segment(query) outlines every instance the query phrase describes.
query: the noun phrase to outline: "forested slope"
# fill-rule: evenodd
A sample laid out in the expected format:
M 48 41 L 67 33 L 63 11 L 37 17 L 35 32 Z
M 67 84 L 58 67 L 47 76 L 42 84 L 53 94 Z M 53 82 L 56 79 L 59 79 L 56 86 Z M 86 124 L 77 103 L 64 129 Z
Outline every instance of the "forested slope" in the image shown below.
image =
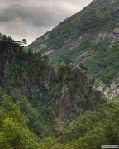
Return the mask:
M 8 94 L 12 98 L 14 102 L 19 102 L 21 106 L 21 109 L 29 119 L 28 127 L 38 136 L 42 138 L 43 137 L 55 135 L 59 134 L 65 126 L 69 125 L 69 123 L 76 119 L 83 113 L 87 110 L 93 110 L 97 103 L 102 103 L 104 102 L 99 92 L 95 91 L 89 86 L 87 78 L 80 68 L 73 68 L 66 60 L 65 64 L 59 66 L 57 73 L 55 72 L 53 68 L 49 65 L 47 56 L 41 56 L 40 53 L 33 54 L 31 51 L 25 52 L 24 49 L 14 42 L 11 38 L 1 34 L 0 47 L 0 100 L 4 94 Z
M 102 144 L 113 145 L 119 145 L 119 110 L 118 97 L 107 103 L 105 103 L 110 100 L 104 99 L 101 95 L 101 93 L 93 89 L 93 84 L 97 79 L 97 84 L 94 85 L 99 88 L 98 83 L 105 84 L 104 88 L 109 87 L 113 80 L 116 82 L 110 87 L 114 87 L 118 90 L 119 54 L 119 0 L 94 0 L 91 4 L 80 12 L 67 19 L 54 29 L 38 39 L 29 46 L 26 49 L 15 43 L 15 41 L 10 37 L 0 34 L 0 149 L 14 149 L 26 149 L 98 149 Z
M 119 42 L 118 44 L 119 38 L 119 0 L 95 0 L 87 7 L 86 7 L 81 11 L 68 18 L 63 22 L 62 22 L 56 27 L 53 30 L 38 38 L 30 45 L 27 47 L 35 52 L 39 51 L 43 54 L 48 55 L 50 62 L 56 70 L 58 65 L 58 64 L 66 59 L 73 61 L 74 65 L 77 66 L 81 63 L 84 63 L 88 69 L 87 73 L 88 77 L 90 83 L 98 79 L 102 80 L 104 84 L 109 85 L 111 84 L 113 80 L 117 75 L 119 71 L 118 67 L 119 63 Z

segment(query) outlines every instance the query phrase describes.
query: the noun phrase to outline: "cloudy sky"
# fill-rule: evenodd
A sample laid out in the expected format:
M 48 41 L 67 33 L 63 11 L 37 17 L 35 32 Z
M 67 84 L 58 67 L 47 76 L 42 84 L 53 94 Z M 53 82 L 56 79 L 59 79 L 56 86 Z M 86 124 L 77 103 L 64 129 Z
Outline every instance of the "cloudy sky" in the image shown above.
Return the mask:
M 0 0 L 0 32 L 7 35 L 11 36 L 16 40 L 20 40 L 24 38 L 26 38 L 28 42 L 29 43 L 36 39 L 38 37 L 45 33 L 45 32 L 50 30 L 57 25 L 58 25 L 58 23 L 63 21 L 65 18 L 69 17 L 75 13 L 79 11 L 84 7 L 88 5 L 92 0 Z

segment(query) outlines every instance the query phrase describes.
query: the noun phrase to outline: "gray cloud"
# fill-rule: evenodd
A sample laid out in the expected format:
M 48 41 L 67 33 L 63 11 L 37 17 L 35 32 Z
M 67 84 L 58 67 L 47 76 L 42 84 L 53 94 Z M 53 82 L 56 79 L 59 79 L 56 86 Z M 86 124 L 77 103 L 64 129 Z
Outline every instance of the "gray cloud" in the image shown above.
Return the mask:
M 19 0 L 21 1 L 13 0 L 1 0 L 0 11 L 0 26 L 1 32 L 12 36 L 16 39 L 27 38 L 28 41 L 30 42 L 44 33 L 49 30 L 50 30 L 57 25 L 58 25 L 58 23 L 62 21 L 66 18 L 81 10 L 84 6 L 88 5 L 92 0 L 56 0 Z
M 64 10 L 65 9 L 60 8 L 56 8 L 52 10 L 51 10 L 47 7 L 18 7 L 14 8 L 6 8 L 1 11 L 0 12 L 0 22 L 8 22 L 13 21 L 17 18 L 19 18 L 26 23 L 28 23 L 32 24 L 36 26 L 52 26 L 56 25 L 57 21 L 60 21 L 60 18 L 62 18 L 64 14 L 64 18 L 67 12 L 67 16 L 68 14 L 69 13 Z

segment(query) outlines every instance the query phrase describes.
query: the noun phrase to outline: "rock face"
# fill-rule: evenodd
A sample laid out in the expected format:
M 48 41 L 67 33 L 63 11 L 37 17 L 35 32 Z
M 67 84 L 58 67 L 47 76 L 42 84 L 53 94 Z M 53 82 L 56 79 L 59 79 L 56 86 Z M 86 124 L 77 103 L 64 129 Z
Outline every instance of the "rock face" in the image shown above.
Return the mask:
M 94 85 L 94 89 L 99 90 L 97 91 L 102 91 L 107 99 L 111 100 L 113 98 L 119 95 L 119 75 L 112 83 L 110 86 L 111 87 L 106 87 L 105 83 L 104 85 L 103 82 L 98 83 L 98 85 L 96 88 Z
M 113 81 L 110 88 L 106 88 L 104 92 L 105 96 L 109 99 L 111 99 L 117 96 L 118 94 L 119 96 L 119 77 L 117 77 L 117 79 Z
M 61 75 L 60 73 L 62 85 L 61 87 L 60 96 L 58 100 L 57 105 L 58 112 L 57 114 L 60 121 L 61 122 L 67 124 L 68 124 L 74 120 L 76 120 L 80 115 L 81 114 L 85 112 L 86 110 L 90 110 L 94 109 L 97 103 L 98 102 L 102 103 L 102 99 L 100 97 L 99 92 L 95 91 L 89 86 L 88 81 L 84 74 L 82 73 L 76 68 L 75 69 L 71 68 L 64 70 L 63 66 L 60 71 Z
M 50 50 L 53 51 L 54 49 L 54 52 L 57 48 L 61 50 L 67 49 L 72 50 L 78 47 L 82 41 L 82 39 L 86 37 L 87 36 L 89 35 L 87 34 L 85 34 L 81 36 L 76 40 L 72 39 L 67 39 L 69 38 L 64 39 L 63 43 L 62 41 L 58 43 L 54 44 L 47 49 L 49 52 Z
M 119 27 L 116 27 L 116 28 L 109 32 L 109 31 L 100 32 L 96 38 L 93 40 L 97 43 L 101 41 L 106 40 L 113 42 L 115 42 L 119 40 Z
M 85 52 L 81 55 L 76 58 L 76 59 L 72 64 L 74 67 L 78 67 L 81 63 L 85 62 L 88 58 L 94 54 L 94 51 L 87 51 Z

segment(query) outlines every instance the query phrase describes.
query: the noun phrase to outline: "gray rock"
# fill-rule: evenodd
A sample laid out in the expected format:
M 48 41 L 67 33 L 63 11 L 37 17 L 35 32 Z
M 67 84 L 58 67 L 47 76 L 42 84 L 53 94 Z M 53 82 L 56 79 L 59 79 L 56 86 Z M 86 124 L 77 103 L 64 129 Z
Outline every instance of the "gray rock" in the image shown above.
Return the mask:
M 106 31 L 102 32 L 103 31 L 99 32 L 99 33 L 97 37 L 95 38 L 94 39 L 95 42 L 97 43 L 103 40 L 107 40 L 113 42 L 115 42 L 119 40 L 119 26 L 116 27 L 116 28 L 109 32 L 110 31 Z
M 76 58 L 76 60 L 71 64 L 75 67 L 79 67 L 78 66 L 85 61 L 94 54 L 94 51 L 87 51 L 85 52 L 81 55 Z

